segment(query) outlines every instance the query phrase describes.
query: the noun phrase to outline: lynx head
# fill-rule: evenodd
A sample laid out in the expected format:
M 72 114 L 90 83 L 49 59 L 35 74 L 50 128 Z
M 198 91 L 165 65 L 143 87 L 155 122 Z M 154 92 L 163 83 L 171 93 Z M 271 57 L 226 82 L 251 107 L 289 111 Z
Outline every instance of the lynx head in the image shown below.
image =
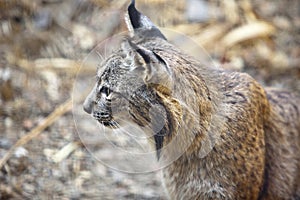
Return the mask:
M 166 113 L 162 111 L 159 107 L 160 102 L 155 93 L 154 88 L 160 85 L 166 87 L 171 83 L 170 79 L 171 73 L 168 64 L 158 53 L 157 47 L 159 47 L 159 43 L 166 40 L 165 36 L 159 30 L 149 19 L 138 11 L 135 7 L 135 3 L 133 0 L 128 9 L 127 23 L 131 37 L 125 38 L 119 49 L 105 60 L 98 70 L 97 75 L 97 82 L 85 101 L 83 107 L 85 111 L 93 116 L 97 121 L 105 126 L 112 128 L 118 128 L 121 123 L 131 119 L 138 124 L 144 126 L 149 122 L 150 118 L 156 118 L 157 121 L 164 121 L 166 117 Z M 151 115 L 151 111 L 156 105 L 156 116 Z

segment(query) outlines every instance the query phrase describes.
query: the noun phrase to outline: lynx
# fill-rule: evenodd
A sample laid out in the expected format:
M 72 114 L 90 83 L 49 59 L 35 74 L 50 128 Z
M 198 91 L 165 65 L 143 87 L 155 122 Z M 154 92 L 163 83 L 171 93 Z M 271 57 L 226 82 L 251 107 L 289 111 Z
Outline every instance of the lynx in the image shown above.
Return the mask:
M 124 120 L 130 120 L 140 126 L 146 126 L 152 123 L 153 135 L 150 139 L 157 154 L 157 160 L 166 158 L 172 154 L 172 149 L 167 151 L 164 147 L 177 137 L 176 148 L 187 147 L 180 157 L 162 170 L 164 185 L 170 199 L 300 199 L 300 97 L 287 92 L 274 89 L 265 89 L 251 77 L 245 73 L 229 72 L 222 69 L 206 65 L 187 55 L 170 43 L 162 33 L 149 19 L 135 8 L 135 1 L 128 6 L 127 23 L 130 34 L 122 43 L 119 49 L 105 60 L 97 72 L 97 81 L 93 89 L 86 99 L 83 106 L 85 111 L 90 114 L 101 124 L 112 129 L 119 128 Z M 154 130 L 160 123 L 162 128 Z

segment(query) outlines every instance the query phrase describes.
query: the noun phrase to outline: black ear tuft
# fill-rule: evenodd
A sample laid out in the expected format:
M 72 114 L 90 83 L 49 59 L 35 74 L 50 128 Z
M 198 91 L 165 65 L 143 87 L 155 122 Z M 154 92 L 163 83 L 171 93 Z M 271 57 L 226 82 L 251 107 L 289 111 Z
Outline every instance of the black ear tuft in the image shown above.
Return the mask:
M 130 5 L 128 6 L 128 10 L 129 20 L 131 25 L 134 30 L 135 34 L 137 32 L 141 32 L 141 36 L 142 35 L 146 37 L 159 37 L 165 40 L 166 40 L 166 38 L 160 31 L 152 22 L 149 18 L 138 11 L 135 6 L 135 0 L 132 0 Z
M 128 12 L 131 23 L 134 29 L 136 29 L 142 27 L 142 26 L 139 21 L 141 18 L 141 14 L 135 7 L 135 0 L 132 0 L 131 3 L 128 8 Z

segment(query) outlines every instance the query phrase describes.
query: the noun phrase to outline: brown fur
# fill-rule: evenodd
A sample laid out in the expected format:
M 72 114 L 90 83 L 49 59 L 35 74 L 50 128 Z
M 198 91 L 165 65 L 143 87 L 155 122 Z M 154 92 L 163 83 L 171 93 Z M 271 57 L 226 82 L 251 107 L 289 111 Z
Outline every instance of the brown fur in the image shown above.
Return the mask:
M 109 87 L 113 92 L 109 93 L 94 89 L 87 99 L 84 106 L 86 111 L 93 114 L 100 123 L 112 126 L 114 117 L 108 108 L 107 97 L 112 99 L 121 92 L 129 102 L 129 112 L 133 121 L 141 126 L 147 125 L 151 117 L 150 108 L 154 105 L 161 105 L 166 112 L 158 111 L 164 124 L 163 128 L 151 142 L 156 143 L 159 159 L 167 160 L 179 151 L 184 150 L 183 154 L 168 166 L 162 170 L 164 184 L 171 199 L 299 199 L 300 193 L 300 97 L 286 92 L 270 89 L 265 89 L 249 75 L 243 73 L 229 72 L 209 66 L 205 66 L 182 52 L 165 40 L 157 28 L 140 15 L 135 15 L 130 12 L 136 12 L 131 4 L 129 11 L 132 34 L 128 45 L 107 60 L 106 69 L 99 77 L 98 88 Z M 124 61 L 131 54 L 134 70 L 124 71 Z M 134 74 L 141 65 L 144 69 L 145 76 Z M 101 112 L 106 113 L 108 117 L 99 117 Z M 175 141 L 174 145 L 169 148 L 163 148 Z

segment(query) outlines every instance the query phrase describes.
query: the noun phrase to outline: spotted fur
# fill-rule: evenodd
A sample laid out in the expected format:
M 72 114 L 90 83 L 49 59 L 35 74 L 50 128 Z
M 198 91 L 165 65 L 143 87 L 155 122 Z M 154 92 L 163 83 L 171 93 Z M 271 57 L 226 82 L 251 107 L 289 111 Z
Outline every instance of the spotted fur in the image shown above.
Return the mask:
M 128 10 L 128 24 L 132 37 L 125 39 L 120 48 L 104 62 L 98 72 L 98 80 L 94 88 L 84 103 L 84 108 L 86 112 L 93 114 L 94 118 L 106 126 L 117 129 L 120 124 L 119 119 L 129 120 L 143 127 L 150 125 L 153 134 L 151 141 L 157 152 L 157 160 L 166 159 L 178 150 L 184 150 L 183 154 L 168 166 L 162 170 L 164 184 L 171 199 L 300 199 L 300 100 L 298 96 L 285 92 L 272 89 L 265 89 L 249 75 L 243 73 L 229 72 L 210 66 L 206 66 L 185 54 L 168 42 L 159 30 L 148 18 L 137 11 L 133 1 Z M 174 140 L 173 148 L 165 148 Z

